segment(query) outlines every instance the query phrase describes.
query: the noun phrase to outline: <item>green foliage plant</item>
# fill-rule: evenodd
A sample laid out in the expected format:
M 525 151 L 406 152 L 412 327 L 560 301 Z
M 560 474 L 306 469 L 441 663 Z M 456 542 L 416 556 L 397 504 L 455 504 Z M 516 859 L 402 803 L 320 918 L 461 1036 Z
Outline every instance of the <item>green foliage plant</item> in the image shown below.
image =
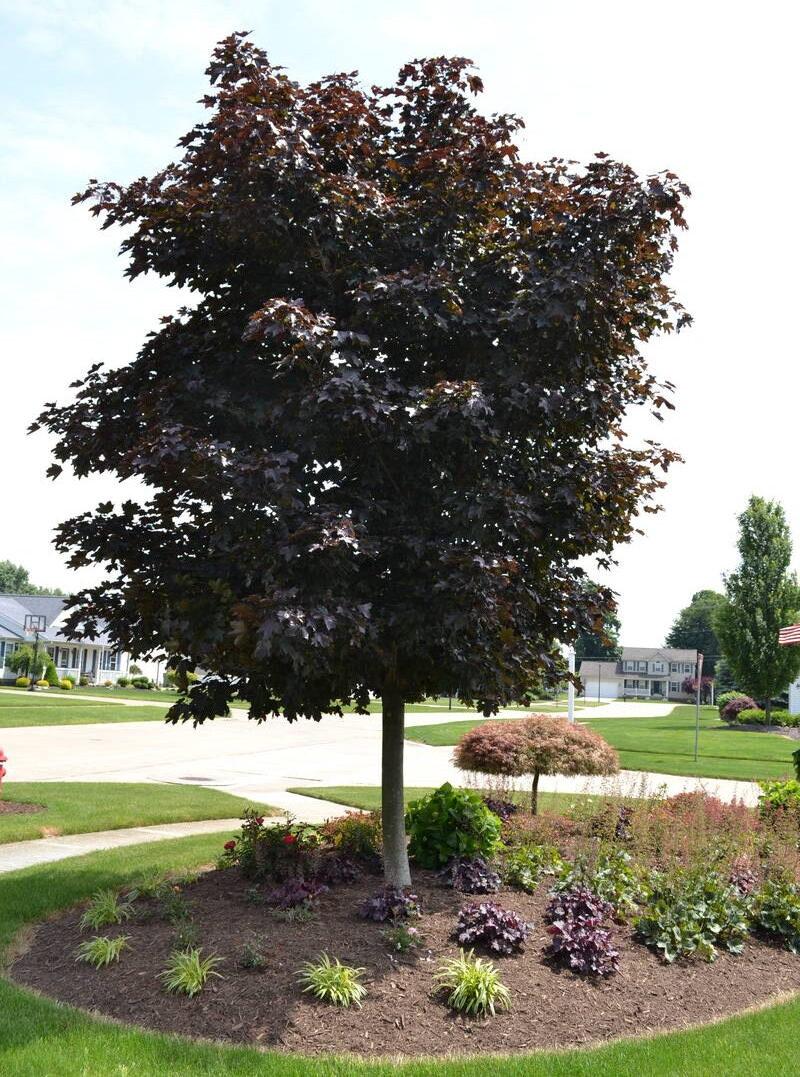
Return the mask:
M 335 851 L 363 863 L 372 863 L 380 854 L 382 846 L 382 830 L 380 812 L 359 812 L 351 811 L 342 816 L 326 821 L 321 830 L 322 839 Z
M 391 951 L 406 955 L 414 952 L 424 946 L 425 938 L 421 930 L 404 922 L 399 922 L 382 930 L 381 935 Z
M 511 996 L 506 986 L 501 982 L 499 974 L 491 961 L 475 956 L 472 950 L 465 952 L 462 948 L 458 958 L 444 959 L 435 976 L 435 982 L 440 990 L 446 993 L 448 1006 L 456 1012 L 479 1017 L 490 1015 L 494 1016 L 498 1010 L 507 1011 L 511 1006 Z
M 467 59 L 440 57 L 409 62 L 389 87 L 364 86 L 350 73 L 303 84 L 291 78 L 243 33 L 233 33 L 213 50 L 205 112 L 180 143 L 180 159 L 129 185 L 92 180 L 74 201 L 89 204 L 105 228 L 121 226 L 130 277 L 153 274 L 192 293 L 191 311 L 163 320 L 128 364 L 91 368 L 68 405 L 49 404 L 37 422 L 57 436 L 51 476 L 69 468 L 138 479 L 148 496 L 118 511 L 104 504 L 61 525 L 57 541 L 72 557 L 125 564 L 124 579 L 87 588 L 77 596 L 64 629 L 86 618 L 111 622 L 136 654 L 163 648 L 172 666 L 188 655 L 210 673 L 173 703 L 169 720 L 201 723 L 227 711 L 234 696 L 248 702 L 250 718 L 320 719 L 350 702 L 363 712 L 377 694 L 382 699 L 385 884 L 411 885 L 402 815 L 404 706 L 458 684 L 460 698 L 488 715 L 515 699 L 529 701 L 536 682 L 562 680 L 567 666 L 557 644 L 613 613 L 612 595 L 586 594 L 582 573 L 564 568 L 630 539 L 635 519 L 657 497 L 675 453 L 652 441 L 630 444 L 619 425 L 631 406 L 661 411 L 669 391 L 647 369 L 647 341 L 689 322 L 668 283 L 688 188 L 670 171 L 645 178 L 603 154 L 581 167 L 567 160 L 523 160 L 515 141 L 522 121 L 510 114 L 483 116 L 475 104 L 484 84 Z M 229 406 L 244 385 L 249 385 L 248 407 Z M 208 439 L 227 446 L 209 466 Z
M 5 662 L 6 666 L 15 672 L 29 678 L 39 678 L 45 669 L 49 657 L 45 651 L 40 650 L 34 654 L 34 648 L 28 644 L 20 644 Z
M 775 812 L 792 812 L 800 818 L 800 780 L 793 779 L 786 781 L 770 781 L 758 783 L 762 791 L 758 800 L 758 808 L 762 818 L 772 818 Z
M 50 687 L 60 687 L 60 681 L 57 670 L 52 660 L 48 658 L 45 669 L 44 677 Z
M 269 942 L 268 936 L 254 932 L 249 939 L 244 943 L 237 962 L 240 967 L 251 969 L 263 969 L 268 965 L 267 950 Z
M 555 846 L 548 844 L 534 845 L 527 844 L 511 848 L 501 856 L 501 875 L 507 885 L 520 889 L 530 894 L 534 893 L 544 875 L 555 875 L 561 873 L 567 866 Z
M 792 953 L 800 954 L 800 890 L 796 883 L 785 877 L 780 877 L 767 880 L 754 899 L 753 918 L 755 925 L 779 938 Z
M 113 937 L 103 936 L 84 941 L 77 950 L 75 960 L 89 963 L 98 968 L 109 965 L 113 961 L 118 961 L 123 949 L 130 949 L 128 942 L 130 935 L 118 935 Z
M 63 678 L 59 683 L 60 688 L 65 691 L 71 691 L 74 686 L 73 682 L 68 678 Z
M 479 794 L 465 789 L 456 789 L 449 783 L 445 783 L 436 790 L 420 800 L 411 803 L 406 814 L 406 828 L 409 835 L 409 853 L 422 868 L 441 869 L 453 859 L 491 858 L 500 844 L 501 822 L 487 807 Z
M 671 648 L 695 650 L 706 656 L 703 665 L 703 674 L 709 676 L 714 672 L 715 658 L 721 655 L 720 646 L 714 630 L 714 622 L 718 611 L 725 602 L 725 596 L 712 590 L 703 590 L 693 594 L 690 604 L 681 610 L 673 624 L 665 640 L 665 646 Z
M 193 997 L 200 991 L 211 976 L 221 978 L 221 974 L 214 969 L 222 962 L 222 957 L 213 954 L 203 957 L 201 948 L 192 948 L 185 950 L 176 950 L 171 953 L 161 977 L 167 991 Z
M 634 920 L 637 935 L 648 945 L 655 949 L 666 962 L 671 963 L 681 957 L 697 956 L 713 962 L 719 945 L 733 953 L 741 953 L 750 928 L 751 899 L 713 871 L 677 869 L 668 874 L 652 877 L 652 890 L 641 915 Z
M 352 1005 L 361 1006 L 361 1000 L 366 996 L 366 989 L 360 980 L 366 970 L 343 965 L 338 958 L 331 959 L 327 952 L 322 952 L 316 962 L 306 961 L 298 973 L 298 982 L 304 985 L 303 992 L 311 994 L 320 1001 L 347 1008 Z
M 21 688 L 26 688 L 30 686 L 31 682 L 30 678 L 23 675 L 16 678 L 15 683 L 16 687 Z
M 130 901 L 121 901 L 117 893 L 111 890 L 103 890 L 97 892 L 93 895 L 91 904 L 85 911 L 80 922 L 81 930 L 94 929 L 110 924 L 119 924 L 129 919 L 133 910 Z
M 650 888 L 650 872 L 644 867 L 635 863 L 630 853 L 623 848 L 604 846 L 598 851 L 593 859 L 588 856 L 578 856 L 573 865 L 566 865 L 558 875 L 555 890 L 566 890 L 578 886 L 585 886 L 613 907 L 615 919 L 622 921 L 628 920 L 647 899 Z
M 722 716 L 724 710 L 728 703 L 735 699 L 746 699 L 750 698 L 744 693 L 736 691 L 729 691 L 717 695 L 715 699 L 715 704 L 719 712 L 720 716 Z
M 252 880 L 278 883 L 297 877 L 314 877 L 322 844 L 320 827 L 308 824 L 295 823 L 291 815 L 287 815 L 285 823 L 271 822 L 265 825 L 265 817 L 256 810 L 248 808 L 244 810 L 239 836 L 225 843 L 220 865 L 238 865 L 244 877 Z

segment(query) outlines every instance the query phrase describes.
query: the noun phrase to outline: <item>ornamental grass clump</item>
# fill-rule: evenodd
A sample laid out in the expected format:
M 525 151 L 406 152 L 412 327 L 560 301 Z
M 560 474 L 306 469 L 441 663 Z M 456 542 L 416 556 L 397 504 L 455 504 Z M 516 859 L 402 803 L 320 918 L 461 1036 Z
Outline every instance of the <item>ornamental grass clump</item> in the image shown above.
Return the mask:
M 193 998 L 201 990 L 211 976 L 221 978 L 221 974 L 215 971 L 215 967 L 222 962 L 222 958 L 214 954 L 203 957 L 201 948 L 173 951 L 169 957 L 161 978 L 168 992 L 183 994 Z
M 131 948 L 128 943 L 130 936 L 126 935 L 119 935 L 114 937 L 95 937 L 82 943 L 77 950 L 75 960 L 91 964 L 97 968 L 109 965 L 113 961 L 119 961 L 122 950 Z
M 472 1016 L 494 1016 L 498 1010 L 507 1011 L 511 1006 L 511 998 L 507 987 L 501 982 L 497 971 L 492 963 L 484 959 L 475 957 L 473 951 L 465 953 L 462 949 L 458 958 L 444 959 L 434 979 L 439 989 L 447 993 L 447 1004 L 454 1011 Z
M 96 892 L 93 896 L 91 905 L 87 908 L 82 917 L 80 923 L 81 931 L 89 928 L 96 929 L 105 925 L 122 923 L 130 918 L 133 910 L 130 901 L 121 901 L 116 893 L 110 889 Z
M 464 734 L 456 745 L 453 758 L 456 766 L 465 771 L 509 777 L 532 775 L 531 794 L 531 814 L 537 813 L 539 779 L 542 774 L 589 775 L 607 775 L 619 773 L 619 761 L 616 752 L 600 735 L 560 717 L 541 714 L 533 714 L 519 721 L 507 720 L 481 723 Z
M 352 1005 L 361 1006 L 361 1000 L 366 996 L 366 989 L 360 981 L 366 970 L 342 965 L 338 958 L 332 959 L 324 952 L 319 955 L 317 962 L 306 961 L 298 974 L 298 982 L 305 985 L 302 992 L 312 994 L 321 1001 L 346 1008 Z
M 483 902 L 466 905 L 459 913 L 455 933 L 457 941 L 464 945 L 478 945 L 486 948 L 495 953 L 505 955 L 520 952 L 523 948 L 531 926 L 518 914 L 493 902 Z

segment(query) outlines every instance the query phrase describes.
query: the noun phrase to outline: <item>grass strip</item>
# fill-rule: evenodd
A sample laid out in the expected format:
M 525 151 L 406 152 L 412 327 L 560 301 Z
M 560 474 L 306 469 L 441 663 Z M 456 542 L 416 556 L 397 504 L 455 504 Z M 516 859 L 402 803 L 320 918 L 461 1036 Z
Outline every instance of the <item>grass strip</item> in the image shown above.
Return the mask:
M 0 1070 L 4 1077 L 160 1077 L 187 1074 L 213 1077 L 483 1077 L 490 1067 L 494 1077 L 702 1077 L 723 1073 L 728 1077 L 768 1077 L 796 1072 L 796 1045 L 800 1028 L 800 1002 L 795 1000 L 706 1028 L 611 1044 L 595 1050 L 552 1052 L 488 1059 L 484 1057 L 400 1063 L 331 1056 L 308 1058 L 191 1041 L 108 1022 L 37 996 L 0 978 Z M 0 877 L 0 948 L 5 949 L 20 929 L 79 901 L 99 889 L 124 886 L 138 876 L 185 870 L 215 858 L 221 836 L 209 835 L 98 853 L 49 866 L 27 869 Z
M 2 800 L 45 805 L 45 811 L 31 814 L 0 814 L 0 844 L 63 834 L 76 834 L 157 824 L 238 817 L 249 804 L 265 814 L 279 814 L 278 810 L 266 805 L 251 805 L 248 801 L 224 792 L 191 785 L 160 785 L 151 783 L 19 782 L 3 782 Z
M 287 792 L 325 800 L 366 811 L 375 811 L 381 808 L 381 788 L 376 786 L 316 787 L 292 787 Z M 604 798 L 592 794 L 540 792 L 538 796 L 539 810 L 545 812 L 564 812 L 579 804 L 591 805 Z M 407 786 L 404 790 L 405 805 L 434 791 L 434 787 L 415 787 Z M 509 791 L 506 796 L 524 807 L 529 807 L 530 793 L 523 789 Z M 492 795 L 490 790 L 480 789 L 481 794 Z

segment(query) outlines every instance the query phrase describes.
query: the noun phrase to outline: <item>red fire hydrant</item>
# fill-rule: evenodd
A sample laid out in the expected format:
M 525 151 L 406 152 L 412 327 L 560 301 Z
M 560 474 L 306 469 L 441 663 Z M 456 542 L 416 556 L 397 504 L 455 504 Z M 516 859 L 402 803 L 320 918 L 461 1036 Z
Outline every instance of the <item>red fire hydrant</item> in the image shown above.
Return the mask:
M 7 757 L 2 748 L 0 748 L 0 786 L 2 786 L 2 780 L 6 773 L 6 769 L 3 764 L 7 761 Z

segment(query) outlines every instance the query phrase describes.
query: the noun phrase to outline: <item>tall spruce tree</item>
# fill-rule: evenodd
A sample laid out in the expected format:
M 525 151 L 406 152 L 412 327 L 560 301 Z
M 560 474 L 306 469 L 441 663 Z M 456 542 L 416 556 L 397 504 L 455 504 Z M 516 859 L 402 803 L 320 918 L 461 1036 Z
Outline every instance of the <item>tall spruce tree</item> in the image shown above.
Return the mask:
M 785 690 L 800 672 L 800 646 L 783 646 L 778 643 L 779 628 L 796 622 L 800 608 L 800 588 L 795 574 L 789 571 L 792 543 L 781 504 L 754 496 L 749 499 L 747 508 L 738 518 L 740 532 L 737 544 L 741 560 L 738 570 L 725 577 L 726 600 L 719 607 L 715 621 L 716 632 L 722 651 L 741 690 L 762 701 L 769 725 L 772 696 Z
M 89 201 L 105 227 L 121 225 L 130 278 L 150 272 L 191 291 L 194 305 L 165 320 L 130 364 L 111 370 L 92 367 L 68 406 L 48 405 L 39 422 L 57 435 L 56 458 L 76 471 L 139 477 L 153 493 L 144 503 L 107 504 L 61 525 L 58 542 L 76 564 L 105 562 L 109 580 L 76 596 L 66 632 L 91 632 L 101 616 L 119 645 L 139 654 L 165 651 L 185 690 L 170 719 L 202 721 L 224 713 L 234 693 L 248 702 L 251 717 L 321 718 L 348 702 L 365 711 L 372 692 L 382 698 L 386 881 L 403 886 L 409 879 L 403 820 L 403 706 L 450 685 L 486 715 L 566 673 L 554 640 L 571 640 L 612 609 L 585 594 L 576 561 L 590 554 L 606 565 L 652 503 L 674 454 L 653 442 L 631 448 L 619 425 L 627 407 L 670 407 L 640 353 L 643 342 L 688 320 L 667 285 L 687 190 L 670 172 L 644 179 L 603 154 L 581 169 L 559 158 L 538 165 L 522 161 L 512 138 L 522 123 L 511 115 L 483 117 L 470 101 L 483 87 L 469 60 L 440 58 L 409 63 L 389 88 L 362 89 L 353 75 L 337 75 L 300 87 L 239 33 L 219 44 L 208 70 L 214 91 L 203 99 L 210 114 L 180 141 L 185 155 L 156 175 L 126 185 L 92 182 L 76 201 Z M 197 665 L 209 675 L 190 687 L 184 675 Z

